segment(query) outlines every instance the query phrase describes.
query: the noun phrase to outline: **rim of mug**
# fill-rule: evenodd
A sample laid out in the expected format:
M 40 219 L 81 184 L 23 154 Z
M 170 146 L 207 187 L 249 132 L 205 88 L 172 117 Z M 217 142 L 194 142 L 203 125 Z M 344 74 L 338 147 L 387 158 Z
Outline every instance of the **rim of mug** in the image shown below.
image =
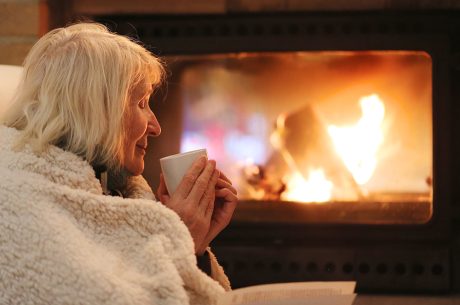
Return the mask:
M 186 152 L 176 154 L 167 156 L 160 159 L 161 160 L 166 160 L 176 158 L 182 156 L 190 155 L 191 154 L 195 154 L 199 152 L 205 152 L 205 155 L 207 155 L 207 152 L 205 148 L 201 148 L 203 149 L 199 149 Z

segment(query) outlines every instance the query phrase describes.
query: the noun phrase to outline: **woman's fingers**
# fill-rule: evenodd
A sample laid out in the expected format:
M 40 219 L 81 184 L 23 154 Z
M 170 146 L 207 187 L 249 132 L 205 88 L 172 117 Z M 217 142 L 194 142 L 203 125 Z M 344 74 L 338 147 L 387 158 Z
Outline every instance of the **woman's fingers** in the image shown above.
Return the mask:
M 232 184 L 232 183 L 230 179 L 222 172 L 220 170 L 220 175 L 219 177 L 225 181 L 227 181 L 231 186 Z
M 194 202 L 197 202 L 201 204 L 201 200 L 203 196 L 207 190 L 210 184 L 210 181 L 215 171 L 215 166 L 216 164 L 214 160 L 209 160 L 206 166 L 199 176 L 196 180 L 190 192 L 186 198 Z M 215 180 L 211 188 L 214 188 L 216 182 Z
M 216 198 L 221 198 L 225 200 L 225 202 L 234 202 L 236 205 L 236 203 L 238 200 L 238 198 L 236 194 L 231 190 L 227 188 L 222 188 L 224 189 L 220 189 L 216 190 L 215 194 Z
M 200 206 L 205 209 L 204 210 L 204 214 L 206 218 L 210 218 L 212 214 L 214 209 L 215 193 L 215 185 L 219 176 L 219 171 L 215 170 L 210 180 L 209 181 L 208 187 L 203 196 L 201 199 L 202 203 Z
M 238 203 L 238 199 L 236 195 L 229 189 L 225 188 L 225 189 L 216 190 L 216 196 L 217 200 L 214 207 L 213 214 L 211 220 L 211 225 L 206 240 L 208 244 L 230 223 L 232 217 Z
M 236 195 L 237 194 L 237 190 L 233 187 L 231 183 L 226 180 L 222 179 L 222 173 L 217 181 L 216 185 L 216 189 L 222 189 L 227 188 L 231 191 Z
M 160 173 L 160 182 L 159 186 L 157 190 L 157 197 L 164 205 L 169 200 L 169 196 L 167 191 L 166 186 L 164 179 L 164 177 L 162 173 Z
M 189 194 L 195 185 L 198 178 L 208 164 L 207 159 L 204 155 L 195 161 L 192 166 L 187 172 L 184 176 L 182 180 L 177 188 L 176 193 L 182 198 L 187 198 Z

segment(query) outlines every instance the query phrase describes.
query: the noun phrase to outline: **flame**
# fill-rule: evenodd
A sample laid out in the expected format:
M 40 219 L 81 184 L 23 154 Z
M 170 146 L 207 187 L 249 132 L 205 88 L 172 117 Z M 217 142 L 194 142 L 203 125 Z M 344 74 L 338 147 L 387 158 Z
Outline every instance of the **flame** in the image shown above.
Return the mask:
M 286 190 L 281 195 L 282 200 L 302 202 L 317 202 L 317 203 L 329 201 L 331 198 L 333 183 L 326 179 L 323 169 L 310 170 L 309 173 L 308 179 L 305 179 L 298 168 L 295 161 L 291 155 L 286 149 L 283 142 L 285 127 L 284 129 L 286 116 L 283 114 L 278 116 L 276 124 L 277 127 L 275 132 L 271 135 L 270 140 L 274 148 L 275 148 L 280 152 L 291 171 L 291 174 L 283 178 L 286 183 Z
M 362 115 L 360 119 L 355 125 L 339 127 L 330 124 L 327 129 L 336 150 L 358 185 L 362 185 L 369 181 L 373 174 L 377 165 L 377 152 L 383 141 L 383 132 L 382 128 L 385 112 L 385 108 L 383 103 L 376 93 L 372 95 L 363 97 L 359 101 L 362 111 Z M 280 115 L 277 121 L 277 129 L 270 139 L 272 144 L 282 155 L 291 171 L 290 175 L 285 177 L 286 189 L 281 195 L 282 200 L 302 202 L 326 202 L 331 200 L 334 184 L 326 177 L 323 168 L 310 170 L 306 179 L 302 175 L 294 160 L 284 146 L 283 138 L 285 115 Z
M 351 173 L 358 184 L 363 186 L 372 176 L 377 164 L 377 153 L 379 148 L 383 141 L 383 132 L 381 127 L 383 122 L 385 111 L 384 104 L 376 94 L 360 98 L 360 104 L 362 111 L 362 117 L 355 125 L 351 126 L 339 127 L 332 125 L 328 126 L 328 132 L 331 137 L 337 152 L 342 159 L 345 165 Z
M 288 177 L 286 186 L 287 190 L 281 195 L 281 199 L 290 201 L 307 202 L 325 202 L 331 199 L 333 184 L 328 180 L 326 178 L 322 169 L 317 169 L 309 172 L 308 180 L 306 179 L 297 171 Z

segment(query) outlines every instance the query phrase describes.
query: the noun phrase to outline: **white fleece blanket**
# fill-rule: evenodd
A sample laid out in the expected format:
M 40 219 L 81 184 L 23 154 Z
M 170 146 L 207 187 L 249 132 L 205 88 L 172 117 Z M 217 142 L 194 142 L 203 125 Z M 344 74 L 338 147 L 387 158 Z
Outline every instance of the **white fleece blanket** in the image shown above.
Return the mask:
M 27 146 L 19 151 L 13 151 L 11 145 L 19 131 L 0 125 L 0 304 L 213 304 L 225 290 L 220 285 L 197 268 L 192 239 L 186 227 L 176 214 L 158 202 L 146 199 L 133 199 L 105 196 L 91 166 L 79 157 L 53 146 L 46 154 L 35 155 Z M 154 198 L 144 179 L 134 179 L 130 186 L 135 198 L 143 194 Z

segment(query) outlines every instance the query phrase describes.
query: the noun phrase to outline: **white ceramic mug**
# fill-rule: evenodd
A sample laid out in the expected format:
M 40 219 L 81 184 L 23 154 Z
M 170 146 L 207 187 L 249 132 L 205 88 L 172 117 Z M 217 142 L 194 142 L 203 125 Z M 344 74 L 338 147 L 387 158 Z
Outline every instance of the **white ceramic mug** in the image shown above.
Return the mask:
M 207 156 L 207 152 L 206 149 L 200 149 L 191 151 L 168 156 L 160 159 L 160 163 L 167 189 L 169 194 L 172 195 L 180 183 L 182 179 L 185 174 L 191 167 L 194 161 L 198 159 L 201 156 Z

